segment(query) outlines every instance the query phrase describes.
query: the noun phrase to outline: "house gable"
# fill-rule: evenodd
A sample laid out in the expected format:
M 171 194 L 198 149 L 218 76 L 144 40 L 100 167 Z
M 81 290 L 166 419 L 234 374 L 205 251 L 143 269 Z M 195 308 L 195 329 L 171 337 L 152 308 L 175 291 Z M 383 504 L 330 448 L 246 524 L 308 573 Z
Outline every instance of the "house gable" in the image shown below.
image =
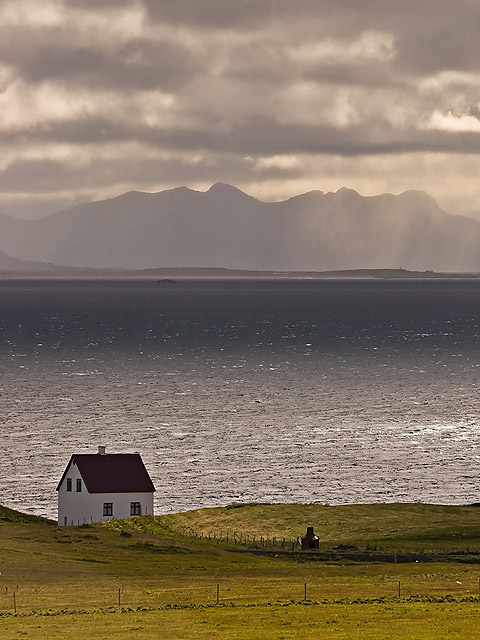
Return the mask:
M 56 488 L 56 491 L 59 491 L 62 484 L 66 478 L 73 462 L 74 456 L 72 455 L 69 461 L 61 478 Z

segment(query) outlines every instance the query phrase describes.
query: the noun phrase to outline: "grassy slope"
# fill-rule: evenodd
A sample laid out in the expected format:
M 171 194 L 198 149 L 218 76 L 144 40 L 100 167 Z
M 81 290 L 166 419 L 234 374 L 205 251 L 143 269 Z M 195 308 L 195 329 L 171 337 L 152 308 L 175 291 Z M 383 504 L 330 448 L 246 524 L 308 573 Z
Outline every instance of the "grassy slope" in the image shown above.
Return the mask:
M 480 508 L 472 506 L 465 507 L 415 504 L 382 504 L 337 506 L 285 504 L 254 504 L 250 505 L 232 505 L 228 507 L 203 509 L 163 517 L 164 522 L 178 528 L 189 527 L 194 531 L 206 535 L 221 534 L 237 532 L 245 535 L 294 539 L 304 534 L 307 526 L 312 524 L 320 540 L 321 548 L 330 549 L 337 544 L 354 545 L 360 549 L 373 548 L 388 552 L 412 551 L 431 552 L 480 551 Z
M 181 537 L 171 531 L 185 526 L 240 530 L 281 536 L 302 533 L 306 524 L 312 524 L 331 543 L 361 541 L 373 546 L 387 531 L 390 544 L 419 548 L 425 543 L 458 548 L 478 542 L 472 536 L 480 511 L 472 507 L 434 507 L 418 505 L 376 505 L 352 507 L 323 507 L 311 505 L 258 505 L 241 507 L 203 510 L 152 519 L 148 517 L 108 526 L 57 528 L 53 523 L 0 508 L 0 639 L 26 635 L 33 640 L 44 637 L 101 638 L 152 638 L 162 628 L 162 638 L 252 638 L 338 637 L 361 638 L 401 638 L 466 637 L 472 635 L 478 603 L 458 600 L 475 598 L 478 591 L 478 565 L 449 563 L 401 564 L 300 562 L 296 559 L 255 556 L 237 553 L 219 544 Z M 403 598 L 420 593 L 422 602 L 411 602 L 395 599 L 399 580 Z M 321 603 L 310 607 L 302 604 L 305 581 L 308 586 L 308 601 Z M 216 584 L 220 583 L 220 606 L 215 606 Z M 11 616 L 14 592 L 19 615 Z M 132 537 L 120 535 L 121 528 L 130 528 Z M 432 595 L 441 601 L 429 602 Z M 454 595 L 451 603 L 445 594 Z
M 11 523 L 33 524 L 46 525 L 54 525 L 57 523 L 55 521 L 46 519 L 38 516 L 22 513 L 17 511 L 0 505 L 0 524 Z

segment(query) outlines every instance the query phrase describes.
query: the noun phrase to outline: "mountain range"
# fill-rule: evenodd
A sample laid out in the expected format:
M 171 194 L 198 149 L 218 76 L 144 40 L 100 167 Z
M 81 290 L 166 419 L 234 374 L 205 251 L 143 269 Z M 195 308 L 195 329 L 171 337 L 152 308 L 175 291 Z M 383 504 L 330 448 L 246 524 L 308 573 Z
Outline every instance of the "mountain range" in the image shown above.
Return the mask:
M 4 252 L 0 252 L 0 271 L 28 272 L 29 273 L 55 273 L 60 271 L 60 268 L 47 263 L 24 260 L 19 259 L 6 254 Z
M 22 220 L 0 214 L 0 253 L 0 269 L 22 269 L 20 260 L 41 263 L 27 266 L 22 270 L 52 270 L 52 264 L 68 267 L 95 269 L 148 269 L 166 267 L 216 267 L 264 271 L 325 271 L 329 270 L 398 268 L 452 272 L 480 272 L 480 223 L 471 219 L 449 214 L 423 191 L 407 191 L 399 195 L 384 194 L 367 198 L 352 190 L 343 188 L 336 192 L 312 191 L 281 202 L 262 202 L 229 185 L 217 183 L 204 193 L 181 187 L 156 193 L 129 192 L 115 198 L 83 204 L 38 220 Z

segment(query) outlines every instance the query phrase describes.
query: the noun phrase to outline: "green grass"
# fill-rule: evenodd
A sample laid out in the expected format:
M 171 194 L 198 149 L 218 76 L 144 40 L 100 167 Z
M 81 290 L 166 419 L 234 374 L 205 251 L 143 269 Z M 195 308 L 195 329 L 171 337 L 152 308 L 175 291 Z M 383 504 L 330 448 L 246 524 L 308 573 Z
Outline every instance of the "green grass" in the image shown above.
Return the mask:
M 0 505 L 0 525 L 7 523 L 37 524 L 46 526 L 50 525 L 54 526 L 57 522 L 38 516 L 25 514 L 9 508 Z
M 236 505 L 230 508 L 206 509 L 155 518 L 148 517 L 91 526 L 60 528 L 51 522 L 0 507 L 0 639 L 26 637 L 36 640 L 40 638 L 208 638 L 402 638 L 475 637 L 475 617 L 480 606 L 479 593 L 480 565 L 447 561 L 400 564 L 342 561 L 306 562 L 296 554 L 259 556 L 247 552 L 239 553 L 235 545 L 194 538 L 192 534 L 233 531 L 252 536 L 298 537 L 308 524 L 314 525 L 325 549 L 344 544 L 395 552 L 402 550 L 449 552 L 479 551 L 478 526 L 480 511 L 474 507 L 448 507 L 421 505 L 368 505 L 333 507 L 314 505 Z M 215 604 L 219 584 L 219 605 Z M 303 600 L 307 583 L 307 602 Z M 402 593 L 398 599 L 398 582 Z
M 304 534 L 307 526 L 312 525 L 320 539 L 320 548 L 326 550 L 338 545 L 354 546 L 360 549 L 374 549 L 391 553 L 400 552 L 446 553 L 463 552 L 480 552 L 480 508 L 475 506 L 453 506 L 410 504 L 382 504 L 337 506 L 285 504 L 251 504 L 198 510 L 162 517 L 162 521 L 177 531 L 193 532 L 209 536 L 232 536 L 234 532 L 249 539 L 264 537 L 282 539 L 295 539 Z

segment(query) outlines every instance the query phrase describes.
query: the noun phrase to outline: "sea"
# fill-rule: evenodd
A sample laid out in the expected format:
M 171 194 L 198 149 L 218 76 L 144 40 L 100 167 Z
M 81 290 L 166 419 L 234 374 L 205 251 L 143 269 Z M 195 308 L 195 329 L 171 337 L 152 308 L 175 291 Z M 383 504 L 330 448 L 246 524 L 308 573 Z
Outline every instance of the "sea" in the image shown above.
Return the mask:
M 349 503 L 418 502 L 441 504 L 470 504 L 480 501 L 479 463 L 480 405 L 478 389 L 480 370 L 480 280 L 470 279 L 182 279 L 0 279 L 0 504 L 33 514 L 56 518 L 56 486 L 72 453 L 95 453 L 100 444 L 109 452 L 140 452 L 156 488 L 155 507 L 157 514 L 238 503 L 254 502 L 344 504 Z

